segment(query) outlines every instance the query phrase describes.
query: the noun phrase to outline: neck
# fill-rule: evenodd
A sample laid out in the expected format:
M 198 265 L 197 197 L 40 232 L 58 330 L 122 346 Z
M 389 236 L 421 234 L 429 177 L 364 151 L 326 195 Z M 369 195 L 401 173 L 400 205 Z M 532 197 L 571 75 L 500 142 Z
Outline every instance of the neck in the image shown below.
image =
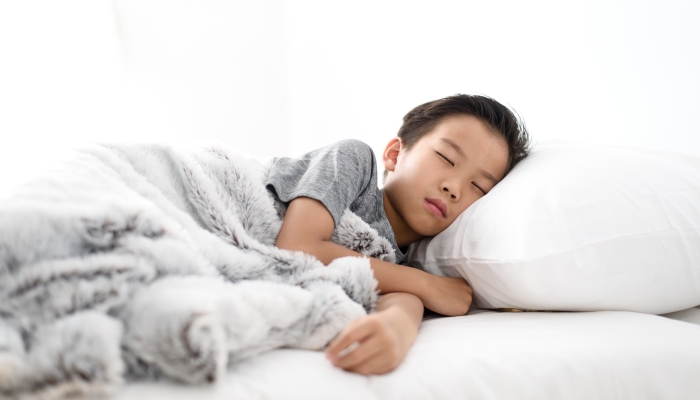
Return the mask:
M 398 247 L 402 248 L 410 244 L 423 238 L 424 237 L 411 229 L 411 228 L 401 216 L 397 213 L 387 195 L 386 190 L 382 190 L 384 211 L 392 228 Z

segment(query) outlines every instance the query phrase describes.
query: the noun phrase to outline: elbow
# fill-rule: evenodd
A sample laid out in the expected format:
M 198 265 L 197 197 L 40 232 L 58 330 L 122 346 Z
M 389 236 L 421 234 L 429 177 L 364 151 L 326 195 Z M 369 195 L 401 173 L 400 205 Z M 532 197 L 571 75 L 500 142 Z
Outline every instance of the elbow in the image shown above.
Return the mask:
M 315 255 L 316 251 L 316 246 L 312 243 L 302 241 L 292 240 L 285 238 L 279 238 L 274 245 L 279 248 L 290 251 L 300 251 L 311 255 Z
M 276 241 L 275 246 L 281 249 L 293 251 L 303 251 L 302 249 L 306 247 L 302 243 L 284 238 L 278 237 Z

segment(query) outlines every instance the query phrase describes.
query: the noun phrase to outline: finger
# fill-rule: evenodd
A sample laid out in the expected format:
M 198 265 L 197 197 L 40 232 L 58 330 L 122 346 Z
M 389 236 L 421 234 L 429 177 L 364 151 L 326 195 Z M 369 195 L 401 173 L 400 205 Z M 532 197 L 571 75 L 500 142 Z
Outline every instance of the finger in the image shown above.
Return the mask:
M 372 324 L 368 324 L 366 320 L 368 317 L 364 317 L 351 322 L 330 344 L 326 350 L 326 356 L 331 359 L 335 359 L 339 358 L 339 353 L 350 346 L 355 342 L 360 342 L 368 337 L 373 331 Z
M 360 346 L 360 342 L 353 342 L 351 345 L 344 349 L 340 351 L 337 355 L 338 358 L 342 358 L 344 357 L 356 349 Z
M 376 357 L 368 358 L 365 362 L 361 363 L 350 369 L 350 371 L 365 375 L 370 375 L 372 374 L 377 375 L 389 372 L 393 370 L 398 364 L 394 362 L 391 358 L 378 356 Z
M 343 369 L 349 370 L 365 362 L 369 359 L 375 357 L 383 351 L 382 341 L 373 336 L 363 342 L 353 351 L 344 357 L 337 359 L 333 364 Z
M 327 357 L 332 358 L 336 358 L 340 357 L 340 353 L 346 351 L 354 343 L 358 343 L 371 334 L 371 330 L 363 324 L 351 323 L 330 343 L 326 350 Z

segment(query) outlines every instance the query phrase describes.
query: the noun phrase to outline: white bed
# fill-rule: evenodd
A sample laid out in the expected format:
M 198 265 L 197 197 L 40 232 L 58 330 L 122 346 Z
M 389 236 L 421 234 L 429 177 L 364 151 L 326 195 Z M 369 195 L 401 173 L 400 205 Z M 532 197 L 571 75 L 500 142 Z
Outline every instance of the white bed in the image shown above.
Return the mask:
M 643 173 L 618 160 L 624 153 L 617 150 L 610 154 L 610 169 L 597 157 L 591 157 L 605 177 L 618 170 L 616 179 L 582 179 L 595 182 L 597 191 L 607 195 L 600 204 L 605 207 L 617 204 L 614 213 L 608 212 L 610 223 L 594 225 L 584 240 L 605 244 L 604 240 L 590 240 L 593 234 L 607 240 L 625 235 L 624 210 L 633 209 L 639 213 L 639 218 L 625 218 L 631 224 L 642 224 L 654 240 L 629 246 L 611 245 L 587 258 L 575 257 L 576 246 L 559 246 L 553 229 L 543 230 L 538 236 L 526 232 L 509 242 L 501 232 L 514 232 L 513 226 L 528 226 L 513 216 L 472 219 L 492 229 L 499 220 L 504 229 L 457 235 L 447 229 L 444 233 L 449 240 L 438 240 L 439 235 L 427 242 L 425 258 L 446 259 L 450 268 L 469 257 L 451 257 L 450 253 L 485 241 L 502 246 L 486 273 L 508 265 L 509 249 L 531 249 L 537 246 L 521 246 L 528 240 L 545 243 L 552 254 L 568 254 L 587 265 L 558 259 L 555 272 L 541 271 L 539 264 L 525 265 L 515 274 L 484 274 L 488 279 L 467 279 L 475 289 L 474 309 L 467 316 L 447 318 L 430 315 L 422 322 L 417 341 L 396 371 L 382 376 L 364 376 L 346 372 L 332 366 L 321 351 L 277 349 L 231 366 L 225 378 L 210 386 L 189 386 L 166 381 L 128 382 L 109 398 L 114 400 L 201 399 L 486 399 L 550 400 L 573 399 L 700 399 L 700 305 L 700 253 L 697 249 L 700 238 L 700 159 L 687 159 L 695 170 L 677 168 L 684 174 Z M 635 311 L 545 312 L 495 312 L 475 307 L 512 307 L 551 310 L 570 295 L 576 297 L 565 306 L 622 309 L 641 307 Z M 525 190 L 516 186 L 519 203 L 541 206 L 579 204 L 572 201 L 541 202 L 540 197 L 560 199 L 583 196 L 577 192 L 557 193 L 567 186 L 555 180 L 550 195 L 533 192 L 531 202 L 523 202 Z M 633 188 L 651 190 L 641 195 L 618 183 L 634 182 L 632 178 L 619 179 L 625 173 L 644 178 Z M 673 216 L 673 209 L 679 214 L 671 230 L 649 215 Z M 520 179 L 513 170 L 509 180 L 521 179 L 525 167 L 545 158 L 541 155 L 520 163 Z M 619 275 L 618 267 L 641 274 L 642 278 L 611 279 Z M 656 209 L 630 199 L 669 198 L 668 203 L 653 203 Z M 489 289 L 497 296 L 504 293 L 512 303 L 485 301 Z M 674 180 L 692 186 L 688 190 L 665 186 Z M 676 155 L 658 155 L 673 165 L 681 159 Z M 661 316 L 653 315 L 692 306 L 696 307 Z M 504 194 L 508 188 L 506 179 L 498 186 Z M 581 209 L 571 217 L 574 222 L 580 222 Z M 653 249 L 658 259 L 643 257 Z M 623 187 L 617 197 L 612 195 L 618 186 Z M 588 186 L 574 184 L 588 194 Z M 527 217 L 535 214 L 524 210 L 519 214 Z M 614 304 L 624 293 L 626 302 Z M 487 199 L 498 202 L 498 192 Z M 560 163 L 556 168 L 546 168 L 561 174 Z M 477 237 L 480 241 L 469 241 L 462 237 Z M 541 215 L 560 215 L 549 210 Z M 468 255 L 477 255 L 478 245 Z M 675 201 L 679 207 L 665 207 Z M 526 302 L 534 297 L 541 303 Z M 599 275 L 580 275 L 591 271 Z M 507 204 L 496 210 L 510 209 Z M 572 173 L 563 177 L 571 181 Z
M 365 377 L 334 368 L 324 357 L 322 352 L 286 349 L 276 350 L 233 366 L 225 380 L 216 386 L 192 387 L 170 383 L 141 382 L 128 384 L 114 396 L 114 400 L 179 399 L 362 399 L 535 399 L 539 400 L 586 399 L 697 399 L 700 393 L 700 309 L 693 308 L 664 316 L 628 312 L 532 313 L 505 313 L 475 310 L 463 317 L 426 319 L 422 324 L 417 340 L 403 364 L 395 371 L 386 375 Z
M 519 165 L 499 186 L 480 208 L 470 207 L 469 224 L 458 224 L 420 246 L 413 257 L 425 266 L 434 261 L 440 268 L 431 272 L 464 277 L 475 286 L 475 309 L 466 316 L 449 318 L 430 315 L 422 322 L 417 340 L 402 365 L 390 374 L 366 377 L 334 368 L 321 352 L 279 349 L 232 366 L 226 378 L 215 386 L 191 387 L 163 382 L 131 382 L 114 397 L 119 400 L 172 399 L 486 399 L 550 400 L 573 399 L 700 399 L 700 306 L 660 316 L 656 314 L 698 305 L 697 225 L 700 218 L 697 200 L 700 193 L 700 177 L 677 155 L 636 149 L 608 148 L 564 144 L 551 147 Z M 555 258 L 551 271 L 542 271 L 540 261 L 510 269 L 508 260 L 528 260 L 529 250 L 546 247 L 549 255 L 571 255 L 572 260 Z M 500 312 L 480 310 L 476 307 L 493 308 L 635 310 L 640 311 L 542 312 Z M 646 242 L 622 246 L 609 240 L 630 234 L 623 230 L 641 223 Z M 598 243 L 606 246 L 584 257 L 574 251 L 583 245 L 574 243 L 575 233 L 583 236 L 582 243 Z M 552 216 L 550 227 L 533 236 L 530 216 Z M 597 221 L 589 230 L 579 229 L 580 216 Z M 496 256 L 484 254 L 479 244 L 491 243 Z M 560 226 L 568 226 L 561 235 L 566 239 L 560 246 L 556 233 Z M 573 214 L 558 209 L 557 205 L 577 207 Z M 687 158 L 689 166 L 700 167 L 700 159 Z M 491 260 L 491 265 L 476 265 L 474 260 Z M 584 155 L 581 163 L 574 162 L 577 151 Z M 673 222 L 672 229 L 659 222 L 667 219 Z M 569 296 L 572 300 L 563 308 L 558 308 Z M 591 191 L 587 182 L 595 182 L 596 191 Z M 659 206 L 658 198 L 672 199 Z M 562 174 L 558 181 L 547 174 Z M 493 213 L 488 213 L 488 204 L 495 205 Z M 584 196 L 586 208 L 578 207 Z M 627 218 L 625 214 L 634 211 L 639 213 Z M 672 210 L 681 214 L 674 220 Z M 590 200 L 600 192 L 600 200 Z

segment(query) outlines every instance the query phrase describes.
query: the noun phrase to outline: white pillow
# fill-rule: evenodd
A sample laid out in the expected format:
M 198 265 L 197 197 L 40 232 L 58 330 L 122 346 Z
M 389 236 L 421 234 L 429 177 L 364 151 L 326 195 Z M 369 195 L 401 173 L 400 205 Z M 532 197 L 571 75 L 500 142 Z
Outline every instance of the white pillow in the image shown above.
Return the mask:
M 409 261 L 434 274 L 464 277 L 474 289 L 474 306 L 481 308 L 507 308 L 580 311 L 621 310 L 660 314 L 686 309 L 700 304 L 700 158 L 620 146 L 551 143 L 537 146 L 530 156 L 517 165 L 489 194 L 472 205 L 447 229 L 435 237 L 412 245 Z

